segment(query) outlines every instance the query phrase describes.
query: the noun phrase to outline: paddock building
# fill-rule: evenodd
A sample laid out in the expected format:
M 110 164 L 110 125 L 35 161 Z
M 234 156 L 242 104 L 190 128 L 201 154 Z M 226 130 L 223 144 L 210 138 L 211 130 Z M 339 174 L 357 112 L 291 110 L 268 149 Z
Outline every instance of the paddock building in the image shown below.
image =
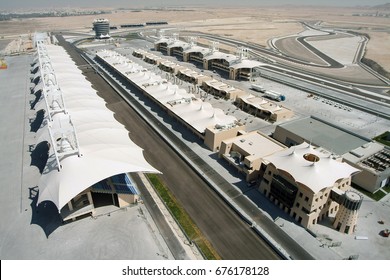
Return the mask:
M 120 76 L 125 79 L 157 104 L 169 114 L 172 118 L 181 123 L 201 139 L 203 139 L 206 146 L 212 150 L 219 149 L 222 134 L 231 137 L 244 128 L 234 116 L 226 115 L 220 108 L 215 108 L 209 103 L 197 98 L 186 90 L 181 88 L 158 75 L 153 73 L 136 63 L 121 55 L 114 51 L 103 50 L 96 53 L 96 57 L 99 62 L 109 67 L 113 70 Z
M 250 114 L 263 119 L 267 121 L 273 122 L 277 122 L 289 119 L 293 117 L 294 115 L 293 111 L 275 102 L 273 102 L 268 99 L 256 96 L 250 94 L 243 96 L 239 97 L 236 101 L 238 107 L 242 110 Z
M 219 151 L 219 157 L 225 159 L 228 163 L 236 168 L 240 172 L 244 173 L 247 181 L 248 182 L 254 181 L 263 176 L 261 168 L 264 168 L 264 164 L 263 158 L 285 149 L 286 147 L 273 139 L 257 131 L 248 132 L 240 131 L 237 136 L 222 141 L 220 150 Z
M 190 82 L 204 90 L 208 94 L 235 102 L 239 108 L 255 116 L 271 122 L 276 122 L 286 120 L 293 117 L 294 115 L 293 111 L 268 99 L 257 97 L 246 92 L 240 89 L 236 88 L 221 81 L 193 70 L 171 61 L 162 58 L 143 50 L 134 50 L 132 55 L 156 66 L 160 69 L 167 73 L 184 81 Z M 166 75 L 166 79 L 171 77 Z
M 191 39 L 189 43 L 178 40 L 177 36 L 172 37 L 174 38 L 160 37 L 154 44 L 154 49 L 170 56 L 174 55 L 185 62 L 192 62 L 196 65 L 201 67 L 206 70 L 216 71 L 223 76 L 233 80 L 251 80 L 251 78 L 256 76 L 259 71 L 260 67 L 267 64 L 254 60 L 248 59 L 248 54 L 250 50 L 245 48 L 239 47 L 237 49 L 236 54 L 230 54 L 219 51 L 218 42 L 211 42 L 209 48 L 197 46 L 194 38 Z

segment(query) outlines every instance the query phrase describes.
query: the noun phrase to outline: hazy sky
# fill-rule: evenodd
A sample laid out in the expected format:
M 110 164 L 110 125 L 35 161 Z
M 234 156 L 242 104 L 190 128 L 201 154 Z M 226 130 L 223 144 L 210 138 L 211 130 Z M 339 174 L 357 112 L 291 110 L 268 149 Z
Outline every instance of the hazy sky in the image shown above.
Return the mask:
M 136 7 L 134 8 L 156 6 L 162 7 L 166 6 L 211 5 L 219 5 L 223 6 L 232 5 L 238 5 L 242 6 L 247 5 L 284 5 L 288 4 L 295 5 L 308 5 L 331 6 L 370 6 L 382 4 L 390 1 L 388 0 L 136 0 L 138 1 L 130 0 L 0 0 L 0 10 L 9 9 L 30 8 L 74 7 Z

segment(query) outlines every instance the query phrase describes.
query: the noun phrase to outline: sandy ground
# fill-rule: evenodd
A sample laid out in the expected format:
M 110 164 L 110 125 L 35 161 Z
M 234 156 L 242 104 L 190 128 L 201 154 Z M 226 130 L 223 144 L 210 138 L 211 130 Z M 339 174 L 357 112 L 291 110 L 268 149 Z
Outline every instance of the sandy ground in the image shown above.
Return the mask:
M 356 8 L 323 8 L 284 6 L 286 7 L 244 8 L 188 8 L 180 10 L 143 10 L 138 12 L 130 11 L 114 11 L 103 16 L 110 20 L 111 25 L 142 23 L 149 21 L 166 21 L 170 24 L 164 27 L 174 27 L 180 29 L 198 31 L 221 35 L 266 46 L 271 38 L 295 34 L 305 30 L 299 22 L 303 21 L 314 23 L 320 23 L 322 27 L 339 28 L 346 28 L 350 30 L 369 34 L 371 38 L 367 46 L 367 57 L 377 62 L 388 71 L 390 71 L 390 54 L 388 50 L 390 43 L 390 18 L 386 18 L 362 16 L 352 16 L 356 13 L 362 13 L 366 11 Z M 0 22 L 0 38 L 9 38 L 11 35 L 38 31 L 90 29 L 96 16 L 79 16 L 56 18 L 41 18 Z

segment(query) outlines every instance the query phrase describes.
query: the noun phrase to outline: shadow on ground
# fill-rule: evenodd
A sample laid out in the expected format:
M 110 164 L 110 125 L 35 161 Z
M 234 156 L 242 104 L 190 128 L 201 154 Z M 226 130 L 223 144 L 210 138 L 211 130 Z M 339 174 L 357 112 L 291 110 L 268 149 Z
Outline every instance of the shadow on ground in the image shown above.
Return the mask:
M 30 131 L 33 132 L 37 132 L 41 126 L 43 122 L 45 114 L 44 110 L 40 110 L 36 113 L 36 117 L 30 124 Z
M 48 143 L 47 141 L 43 141 L 35 146 L 35 148 L 31 153 L 31 161 L 30 165 L 32 166 L 36 166 L 39 170 L 41 174 L 42 174 L 47 162 L 48 158 L 48 154 L 49 148 Z
M 37 204 L 39 191 L 37 186 L 29 188 L 29 198 L 31 201 L 30 205 L 32 210 L 31 225 L 35 224 L 41 227 L 45 234 L 47 239 L 58 227 L 62 226 L 62 220 L 56 206 L 55 206 L 53 202 L 47 201 L 41 202 L 38 206 Z

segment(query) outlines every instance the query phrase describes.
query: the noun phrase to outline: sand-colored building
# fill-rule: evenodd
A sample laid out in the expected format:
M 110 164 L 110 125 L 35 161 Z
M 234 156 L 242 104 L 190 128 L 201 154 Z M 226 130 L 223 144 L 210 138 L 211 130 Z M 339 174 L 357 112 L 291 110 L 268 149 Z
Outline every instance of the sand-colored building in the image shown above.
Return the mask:
M 177 40 L 173 40 L 172 43 L 167 46 L 167 55 L 171 56 L 175 56 L 179 58 L 179 59 L 183 59 L 183 51 L 191 47 L 190 44 L 182 41 Z
M 273 139 L 257 131 L 248 132 L 239 131 L 239 135 L 222 141 L 219 151 L 219 157 L 221 157 L 228 161 L 232 166 L 236 167 L 239 172 L 243 172 L 246 177 L 246 181 L 251 182 L 262 176 L 261 167 L 264 163 L 262 158 L 273 154 L 276 152 L 284 150 L 286 147 Z
M 147 51 L 140 49 L 136 49 L 138 50 L 134 50 L 132 54 L 134 56 L 138 58 L 144 59 L 145 55 L 149 54 L 148 53 Z
M 159 68 L 165 72 L 170 73 L 175 75 L 181 70 L 186 69 L 186 67 L 180 65 L 174 62 L 167 60 L 160 60 L 160 64 L 159 62 L 158 67 Z
M 373 193 L 390 184 L 390 149 L 377 142 L 369 142 L 342 155 L 344 161 L 357 168 L 363 171 L 354 176 L 352 181 L 357 185 Z
M 290 110 L 285 107 L 278 104 L 274 102 L 272 102 L 267 99 L 259 97 L 250 94 L 245 96 L 239 97 L 236 102 L 238 107 L 250 114 L 268 121 L 273 122 L 277 122 L 289 119 L 293 117 L 294 115 L 293 111 Z
M 185 62 L 192 62 L 206 70 L 212 70 L 217 71 L 230 79 L 237 80 L 249 80 L 253 77 L 253 73 L 258 71 L 259 68 L 265 64 L 255 60 L 251 60 L 246 57 L 248 50 L 241 47 L 237 48 L 237 55 L 219 51 L 218 42 L 210 42 L 209 48 L 197 46 L 195 41 L 192 40 L 190 43 L 179 41 L 177 37 L 171 38 L 162 37 L 157 40 L 154 45 L 154 49 L 162 52 L 168 55 L 174 55 Z
M 206 92 L 215 96 L 230 100 L 236 101 L 237 99 L 248 95 L 245 91 L 236 88 L 232 86 L 217 80 L 213 79 L 210 79 L 203 82 L 201 88 Z
M 176 76 L 180 79 L 184 81 L 189 82 L 191 83 L 199 86 L 203 84 L 203 82 L 208 81 L 213 79 L 210 76 L 204 75 L 193 70 L 186 68 L 182 69 L 179 69 L 177 72 Z
M 344 233 L 348 234 L 352 234 L 356 229 L 357 222 L 358 216 L 358 212 L 362 203 L 363 199 L 361 195 L 356 192 L 352 191 L 348 191 L 340 194 L 336 194 L 337 189 L 334 189 L 333 192 L 334 200 L 340 204 L 339 209 L 337 213 L 333 222 L 333 227 L 337 230 Z
M 208 48 L 203 47 L 195 45 L 192 45 L 191 47 L 183 51 L 183 61 L 186 62 L 190 62 L 196 65 L 203 67 L 204 57 L 207 56 L 208 53 L 210 53 L 210 49 Z
M 164 36 L 160 36 L 160 38 L 156 41 L 154 43 L 154 50 L 159 51 L 165 53 L 167 53 L 168 49 L 168 44 L 171 44 L 173 40 L 170 38 Z
M 320 148 L 316 149 L 309 144 L 305 142 L 299 145 L 294 146 L 264 158 L 267 163 L 263 177 L 259 187 L 260 192 L 291 216 L 298 223 L 307 228 L 317 223 L 326 217 L 335 217 L 340 209 L 340 197 L 351 188 L 351 179 L 352 175 L 360 171 L 346 163 L 343 163 L 333 158 L 330 153 Z M 349 223 L 349 227 L 353 229 L 354 225 L 345 220 L 351 217 L 348 215 L 343 215 L 338 222 L 345 225 Z

